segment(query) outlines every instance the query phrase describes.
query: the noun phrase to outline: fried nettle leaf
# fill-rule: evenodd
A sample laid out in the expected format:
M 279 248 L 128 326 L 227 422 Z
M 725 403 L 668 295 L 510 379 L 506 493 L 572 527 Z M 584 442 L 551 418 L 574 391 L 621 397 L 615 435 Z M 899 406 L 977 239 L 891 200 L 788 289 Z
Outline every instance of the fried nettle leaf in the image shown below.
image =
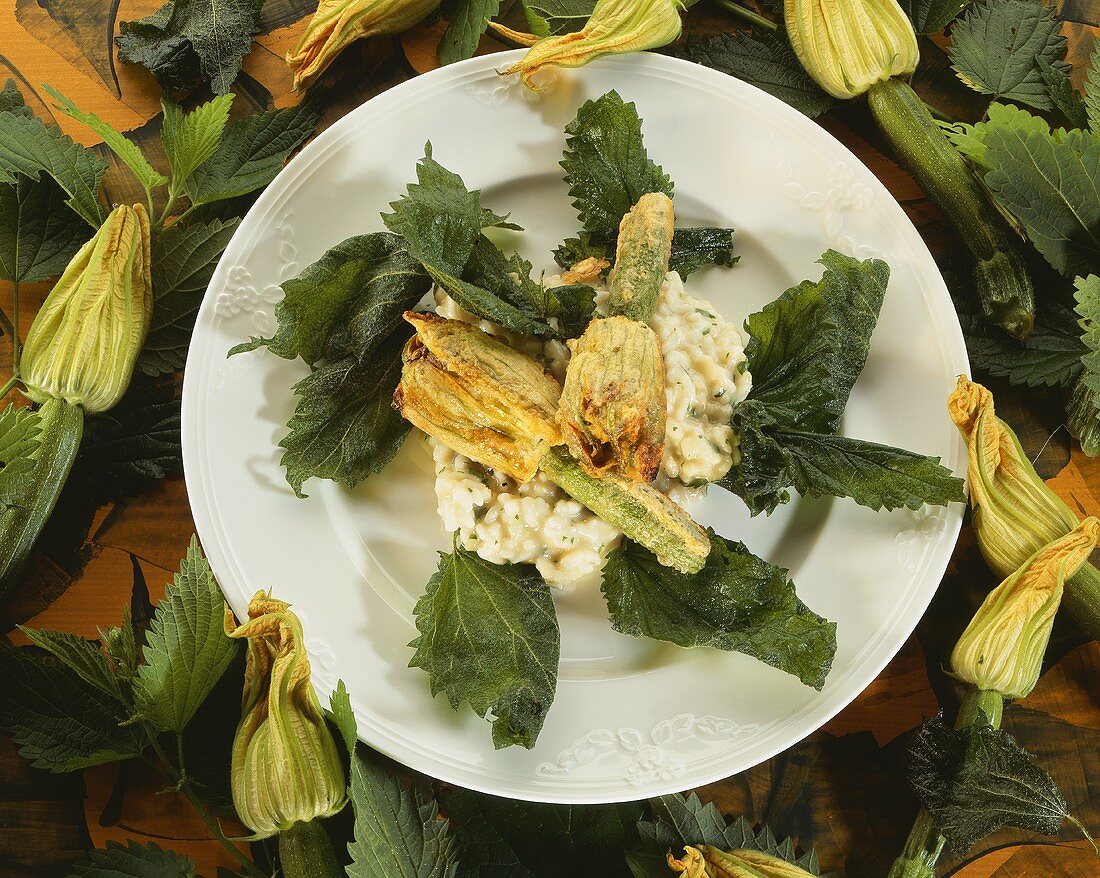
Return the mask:
M 632 802 L 578 806 L 527 802 L 497 797 L 456 788 L 447 793 L 445 803 L 458 843 L 463 875 L 472 878 L 557 878 L 568 875 L 617 876 L 625 874 L 622 851 L 638 842 L 637 823 L 642 815 L 642 803 Z
M 628 539 L 611 553 L 604 568 L 602 589 L 614 628 L 629 635 L 664 640 L 685 647 L 706 646 L 745 653 L 798 678 L 805 684 L 821 690 L 836 651 L 836 626 L 809 610 L 797 597 L 786 570 L 770 564 L 752 554 L 742 543 L 729 541 L 709 530 L 711 549 L 704 568 L 695 574 L 683 574 L 661 565 L 651 553 Z
M 157 607 L 147 632 L 142 665 L 138 668 L 133 687 L 136 713 L 159 730 L 180 733 L 233 660 L 242 644 L 226 635 L 224 625 L 224 599 L 194 536 L 192 537 L 187 554 Z
M 258 33 L 262 0 L 169 0 L 155 12 L 143 19 L 120 22 L 120 34 L 115 40 L 121 60 L 146 67 L 153 75 L 164 92 L 178 94 L 188 93 L 202 80 L 207 81 L 215 94 L 227 94 L 240 69 L 243 58 L 250 50 L 253 36 Z
M 720 484 L 743 498 L 753 514 L 769 512 L 789 500 L 789 486 L 810 496 L 841 495 L 873 509 L 916 508 L 925 503 L 940 505 L 964 499 L 961 482 L 934 458 L 860 440 L 833 437 L 853 386 L 863 368 L 889 277 L 888 265 L 876 259 L 861 261 L 830 250 L 819 260 L 826 267 L 820 282 L 804 281 L 746 320 L 750 340 L 745 350 L 754 385 L 750 397 L 736 408 L 731 422 L 740 439 L 740 457 Z
M 285 451 L 281 460 L 288 482 L 298 497 L 306 497 L 301 485 L 310 477 L 334 480 L 350 488 L 385 467 L 401 447 L 411 426 L 392 407 L 392 398 L 401 376 L 401 349 L 412 334 L 411 327 L 401 326 L 363 358 L 348 354 L 337 360 L 325 363 L 295 385 L 293 390 L 298 399 L 295 410 L 287 425 L 290 432 L 278 443 Z
M 72 875 L 76 878 L 196 878 L 195 864 L 186 856 L 162 848 L 152 842 L 142 844 L 130 839 L 124 844 L 108 840 L 104 848 L 97 848 L 88 852 L 84 858 L 74 863 Z
M 454 878 L 458 867 L 456 842 L 448 819 L 439 819 L 439 808 L 430 791 L 421 781 L 409 778 L 399 778 L 381 766 L 375 757 L 362 747 L 352 754 L 350 769 L 350 799 L 354 813 L 354 838 L 347 848 L 352 860 L 346 871 L 349 878 L 389 878 L 400 875 L 409 878 Z
M 755 30 L 717 35 L 689 43 L 685 52 L 687 59 L 745 81 L 773 95 L 811 118 L 815 118 L 828 110 L 835 104 L 835 100 L 820 88 L 804 69 L 784 34 Z
M 902 0 L 901 5 L 911 19 L 918 34 L 931 34 L 942 30 L 956 18 L 968 4 L 971 0 Z
M 932 815 L 951 849 L 960 857 L 976 842 L 1005 825 L 1050 835 L 1057 834 L 1068 813 L 1066 801 L 1051 776 L 1032 762 L 1029 755 L 1008 732 L 983 723 L 972 724 L 962 729 L 952 729 L 938 715 L 923 722 L 910 747 L 909 779 L 925 807 Z
M 20 747 L 20 753 L 36 767 L 59 773 L 136 757 L 142 752 L 144 739 L 134 725 L 121 725 L 127 718 L 123 707 L 115 698 L 87 682 L 74 670 L 53 656 L 16 648 L 3 641 L 0 645 L 0 674 L 6 683 L 0 688 L 0 722 Z
M 1079 440 L 1085 453 L 1092 457 L 1100 454 L 1100 277 L 1092 273 L 1087 278 L 1076 278 L 1076 310 L 1080 317 L 1079 324 L 1082 334 L 1082 341 L 1086 350 L 1081 357 L 1083 372 L 1067 405 L 1067 423 L 1071 433 Z
M 496 16 L 500 7 L 500 0 L 445 0 L 440 7 L 441 16 L 448 21 L 448 26 L 440 41 L 437 52 L 440 63 L 444 65 L 472 57 L 477 49 L 480 39 L 487 26 L 487 22 Z
M 499 748 L 516 744 L 532 748 L 555 695 L 560 644 L 558 622 L 549 588 L 533 566 L 518 564 L 497 565 L 456 545 L 451 554 L 441 553 L 439 566 L 415 608 L 416 624 L 421 635 L 409 644 L 416 650 L 409 666 L 422 668 L 429 674 L 432 694 L 444 691 L 455 710 L 465 701 L 479 717 L 492 713 L 494 747 Z
M 950 58 L 959 79 L 975 91 L 1028 104 L 1042 110 L 1054 108 L 1039 65 L 1039 58 L 1056 69 L 1067 70 L 1068 66 L 1063 60 L 1067 39 L 1060 33 L 1061 24 L 1054 10 L 1039 0 L 980 0 L 970 6 L 966 13 L 953 27 Z
M 18 407 L 10 402 L 0 414 L 0 508 L 25 505 L 29 486 L 28 479 L 35 469 L 34 455 L 38 448 L 41 424 L 38 413 L 27 407 Z
M 678 272 L 683 279 L 706 265 L 732 266 L 741 258 L 734 253 L 733 228 L 703 227 L 676 228 L 673 237 L 669 268 Z M 553 251 L 556 264 L 567 270 L 578 262 L 591 257 L 598 257 L 612 262 L 615 254 L 615 242 L 596 239 L 582 231 L 575 237 L 566 239 Z
M 819 875 L 819 863 L 816 851 L 810 850 L 799 856 L 791 839 L 779 843 L 770 828 L 764 825 L 757 832 L 743 816 L 730 821 L 710 802 L 703 803 L 695 792 L 688 795 L 672 794 L 649 800 L 652 819 L 639 821 L 640 850 L 627 853 L 627 859 L 635 878 L 649 878 L 668 873 L 665 855 L 669 852 L 680 853 L 685 845 L 709 845 L 725 850 L 755 850 L 777 857 L 813 875 Z M 653 865 L 660 865 L 661 871 L 652 870 Z

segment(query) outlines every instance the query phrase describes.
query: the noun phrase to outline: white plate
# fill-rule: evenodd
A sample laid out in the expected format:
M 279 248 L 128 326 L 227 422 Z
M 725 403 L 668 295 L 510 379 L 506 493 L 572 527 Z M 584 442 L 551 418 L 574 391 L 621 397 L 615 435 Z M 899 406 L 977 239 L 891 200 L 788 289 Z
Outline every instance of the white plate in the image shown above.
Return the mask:
M 528 230 L 516 240 L 536 268 L 551 267 L 550 249 L 578 226 L 558 169 L 565 126 L 582 102 L 614 88 L 641 111 L 647 149 L 676 182 L 678 222 L 735 226 L 739 266 L 700 272 L 689 285 L 737 322 L 796 282 L 821 274 L 815 261 L 826 248 L 887 259 L 893 273 L 869 361 L 848 405 L 843 432 L 936 455 L 960 473 L 965 453 L 945 410 L 945 399 L 967 363 L 959 326 L 934 260 L 899 206 L 867 168 L 829 134 L 775 98 L 738 80 L 684 61 L 651 54 L 602 60 L 578 71 L 558 72 L 549 91 L 536 96 L 494 72 L 519 54 L 477 58 L 415 78 L 367 102 L 324 132 L 289 164 L 253 207 L 226 250 L 201 307 L 187 364 L 182 401 L 185 477 L 200 538 L 227 599 L 239 617 L 259 587 L 293 603 L 304 623 L 315 683 L 323 701 L 341 677 L 349 689 L 364 742 L 413 768 L 461 786 L 528 800 L 585 803 L 634 799 L 702 785 L 754 766 L 815 731 L 871 682 L 910 634 L 941 580 L 959 529 L 962 507 L 876 514 L 847 501 L 795 501 L 769 518 L 750 519 L 741 501 L 717 488 L 696 511 L 698 519 L 791 571 L 802 600 L 838 625 L 838 653 L 822 693 L 745 656 L 634 639 L 611 631 L 598 587 L 556 598 L 563 640 L 557 696 L 535 748 L 493 751 L 488 722 L 430 696 L 427 674 L 407 666 L 415 633 L 412 610 L 447 543 L 435 511 L 430 458 L 416 434 L 384 473 L 351 491 L 313 480 L 308 501 L 295 499 L 283 478 L 277 445 L 293 405 L 291 386 L 307 369 L 262 351 L 226 359 L 227 349 L 251 335 L 271 335 L 280 284 L 346 237 L 383 228 L 378 215 L 414 176 L 414 164 L 430 138 L 436 158 Z

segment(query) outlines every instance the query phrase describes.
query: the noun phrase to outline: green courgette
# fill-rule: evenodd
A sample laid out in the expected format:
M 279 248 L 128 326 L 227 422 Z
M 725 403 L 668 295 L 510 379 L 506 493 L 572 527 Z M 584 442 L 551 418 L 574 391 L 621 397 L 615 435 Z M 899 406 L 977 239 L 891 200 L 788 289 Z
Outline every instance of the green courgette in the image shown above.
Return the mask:
M 338 860 L 330 837 L 319 819 L 315 819 L 308 822 L 299 821 L 278 834 L 279 861 L 282 875 L 286 878 L 345 878 L 345 872 Z

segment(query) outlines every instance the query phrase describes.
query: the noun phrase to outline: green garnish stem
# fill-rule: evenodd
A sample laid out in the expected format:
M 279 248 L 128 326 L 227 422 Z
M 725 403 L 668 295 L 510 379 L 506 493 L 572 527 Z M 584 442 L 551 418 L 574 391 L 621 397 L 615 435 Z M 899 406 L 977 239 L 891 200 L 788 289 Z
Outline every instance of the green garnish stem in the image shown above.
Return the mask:
M 1100 640 L 1100 570 L 1089 562 L 1081 566 L 1076 574 L 1066 580 L 1061 605 L 1088 636 L 1095 640 Z
M 299 821 L 278 834 L 281 873 L 288 878 L 344 878 L 345 872 L 338 860 L 330 837 L 318 818 L 307 822 Z
M 1033 329 L 1035 305 L 1032 282 L 1012 231 L 996 208 L 988 202 L 978 181 L 963 158 L 947 139 L 923 102 L 903 79 L 893 77 L 875 84 L 867 92 L 869 106 L 881 131 L 890 142 L 902 164 L 914 177 L 931 200 L 937 204 L 954 226 L 974 259 L 974 282 L 983 311 L 988 319 L 1018 339 L 1025 339 Z
M 40 408 L 39 446 L 34 454 L 35 464 L 28 477 L 29 483 L 25 502 L 7 508 L 0 515 L 0 597 L 6 595 L 17 582 L 37 539 L 54 508 L 76 456 L 83 431 L 84 414 L 82 407 L 70 404 L 60 399 L 49 399 Z
M 935 867 L 945 845 L 945 839 L 940 833 L 933 817 L 922 806 L 915 820 L 901 853 L 895 860 L 888 874 L 888 878 L 935 878 Z M 1002 720 L 1004 700 L 1000 693 L 970 688 L 961 703 L 955 724 L 957 729 L 986 722 L 994 729 L 999 728 Z
M 710 5 L 723 10 L 749 24 L 773 33 L 778 30 L 778 25 L 774 22 L 744 6 L 731 0 L 710 0 Z M 685 6 L 691 5 L 685 2 Z

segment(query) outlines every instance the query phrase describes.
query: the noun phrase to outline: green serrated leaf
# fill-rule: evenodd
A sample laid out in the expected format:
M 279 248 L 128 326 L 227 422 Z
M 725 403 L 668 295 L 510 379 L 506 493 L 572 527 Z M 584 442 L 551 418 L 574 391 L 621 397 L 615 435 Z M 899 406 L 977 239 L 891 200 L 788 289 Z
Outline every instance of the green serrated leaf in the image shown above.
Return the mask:
M 19 629 L 28 637 L 32 644 L 51 654 L 86 682 L 125 705 L 125 699 L 118 679 L 111 667 L 102 649 L 94 642 L 67 632 L 34 629 L 20 625 Z
M 735 408 L 731 422 L 739 443 L 739 457 L 724 477 L 719 481 L 720 485 L 743 499 L 753 516 L 763 513 L 770 515 L 778 506 L 789 502 L 791 481 L 789 470 L 790 454 L 772 438 L 771 431 L 777 426 L 769 405 L 753 400 L 751 396 Z
M 1074 87 L 1069 77 L 1070 69 L 1068 65 L 1054 65 L 1041 56 L 1036 59 L 1037 66 L 1051 102 L 1056 109 L 1069 121 L 1071 126 L 1077 128 L 1088 128 L 1087 108 L 1083 99 Z
M 822 90 L 802 66 L 785 36 L 777 33 L 755 30 L 721 34 L 690 43 L 685 51 L 688 59 L 750 83 L 780 99 L 811 118 L 815 118 L 830 109 L 837 102 Z
M 289 432 L 278 444 L 285 450 L 281 460 L 288 481 L 298 497 L 305 497 L 301 486 L 310 477 L 335 480 L 350 488 L 384 468 L 401 446 L 411 426 L 392 407 L 392 397 L 401 376 L 401 349 L 411 334 L 411 327 L 402 326 L 380 345 L 373 355 L 361 361 L 352 356 L 321 366 L 293 387 L 298 399 L 294 413 L 287 424 Z
M 501 0 L 445 0 L 440 8 L 441 16 L 448 21 L 448 26 L 440 41 L 437 52 L 440 63 L 445 65 L 472 57 L 476 51 L 481 37 L 487 26 L 487 22 L 498 14 Z
M 167 99 L 162 99 L 163 117 L 161 138 L 172 176 L 171 187 L 173 192 L 184 192 L 187 188 L 188 181 L 194 171 L 214 154 L 220 144 L 234 98 L 233 94 L 222 94 L 186 113 L 179 104 Z
M 240 220 L 176 223 L 152 236 L 151 258 L 154 307 L 150 328 L 138 360 L 138 368 L 147 375 L 156 376 L 173 372 L 183 367 L 196 317 L 208 284 L 223 251 L 239 224 Z
M 643 143 L 640 119 L 634 103 L 625 103 L 616 91 L 611 91 L 596 99 L 585 102 L 578 110 L 575 118 L 566 127 L 566 146 L 561 163 L 570 195 L 584 229 L 594 237 L 614 241 L 622 217 L 643 194 L 661 191 L 672 197 L 674 184 L 659 166 L 649 159 Z
M 636 825 L 642 813 L 641 803 L 633 802 L 578 806 L 527 802 L 496 797 L 456 788 L 447 795 L 445 804 L 454 824 L 463 874 L 469 878 L 556 878 L 567 875 L 612 877 L 625 874 L 622 850 L 635 844 L 638 839 Z
M 172 582 L 167 586 L 164 599 L 159 602 L 147 632 L 142 663 L 133 682 L 136 713 L 160 730 L 181 733 L 235 656 L 241 644 L 227 636 L 224 627 L 224 601 L 196 538 L 192 537 L 187 554 Z
M 950 54 L 952 65 L 961 81 L 978 92 L 1021 102 L 1047 111 L 1054 108 L 1036 59 L 1042 58 L 1052 67 L 1065 70 L 1068 66 L 1062 59 L 1065 54 L 1066 40 L 1060 31 L 1060 23 L 1053 9 L 1039 0 L 981 0 L 970 6 L 966 13 L 953 27 Z
M 396 777 L 380 766 L 373 755 L 361 749 L 352 756 L 350 775 L 350 798 L 355 816 L 353 841 L 347 846 L 352 861 L 346 870 L 350 878 L 454 878 L 458 867 L 457 852 L 448 820 L 439 818 L 438 805 L 421 782 Z
M 451 554 L 441 553 L 439 566 L 415 608 L 416 624 L 421 635 L 409 644 L 416 650 L 409 666 L 423 668 L 429 675 L 432 694 L 444 691 L 455 710 L 465 701 L 479 717 L 493 713 L 493 744 L 498 748 L 515 744 L 532 748 L 555 695 L 560 642 L 555 607 L 547 585 L 532 565 L 494 564 L 457 545 Z
M 530 31 L 540 37 L 575 32 L 583 28 L 595 7 L 597 0 L 521 0 Z
M 1083 372 L 1067 404 L 1067 421 L 1070 431 L 1080 442 L 1085 453 L 1090 456 L 1100 455 L 1100 278 L 1095 273 L 1084 277 L 1078 277 L 1075 281 L 1075 298 L 1082 343 L 1085 349 L 1081 357 Z
M 68 263 L 91 234 L 88 224 L 66 204 L 66 193 L 49 176 L 35 181 L 20 174 L 14 184 L 0 184 L 0 278 L 10 281 L 29 282 L 44 280 L 61 274 Z
M 910 748 L 909 778 L 923 804 L 933 816 L 940 831 L 956 855 L 962 855 L 976 842 L 1005 825 L 1050 835 L 1057 834 L 1067 813 L 1065 799 L 1048 773 L 1032 763 L 1031 758 L 1006 731 L 981 723 L 958 729 L 948 727 L 940 715 L 926 720 L 919 730 Z
M 684 647 L 709 647 L 745 653 L 800 679 L 805 684 L 821 689 L 836 651 L 836 625 L 811 612 L 798 598 L 786 571 L 754 556 L 743 544 L 726 540 L 709 530 L 711 549 L 704 568 L 696 574 L 683 574 L 661 565 L 650 552 L 627 540 L 610 554 L 604 567 L 602 588 L 614 629 L 629 635 L 668 641 Z
M 1100 392 L 1087 384 L 1082 376 L 1074 387 L 1066 404 L 1067 427 L 1071 435 L 1078 440 L 1085 454 L 1091 457 L 1100 456 Z
M 195 169 L 187 181 L 187 192 L 194 206 L 242 196 L 262 188 L 272 181 L 281 169 L 289 155 L 313 132 L 319 114 L 315 102 L 307 101 L 296 106 L 252 114 L 227 125 L 217 148 L 209 158 Z
M 141 844 L 133 840 L 128 840 L 125 845 L 114 841 L 107 841 L 106 846 L 89 851 L 85 858 L 74 863 L 71 878 L 195 878 L 196 873 L 194 863 L 184 855 L 163 849 L 154 843 Z
M 336 688 L 331 695 L 329 710 L 331 717 L 339 732 L 349 755 L 353 757 L 355 754 L 358 737 L 356 721 L 344 680 L 339 679 Z
M 1014 130 L 1024 133 L 1033 131 L 1059 139 L 1065 134 L 1064 130 L 1051 131 L 1049 124 L 1042 118 L 1014 105 L 994 102 L 987 109 L 987 121 L 973 124 L 961 123 L 942 123 L 941 127 L 948 138 L 959 151 L 983 171 L 990 169 L 985 158 L 987 136 L 990 131 L 995 129 Z
M 12 113 L 28 117 L 34 114 L 25 104 L 24 98 L 18 88 L 14 79 L 9 77 L 6 81 L 4 87 L 0 92 L 0 113 Z
M 93 228 L 98 228 L 104 219 L 99 200 L 99 189 L 107 163 L 93 152 L 77 144 L 55 127 L 47 127 L 36 117 L 15 112 L 0 113 L 0 184 L 15 184 L 20 175 L 38 181 L 44 173 L 53 179 L 68 196 L 66 203 Z
M 167 184 L 168 179 L 153 168 L 137 145 L 114 128 L 94 114 L 84 113 L 68 98 L 48 85 L 43 85 L 44 89 L 55 101 L 55 109 L 83 124 L 97 134 L 119 159 L 131 169 L 145 190 L 151 190 Z
M 942 30 L 956 18 L 968 4 L 971 0 L 902 0 L 901 5 L 913 23 L 917 34 L 931 34 Z
M 143 19 L 121 22 L 116 42 L 120 60 L 146 67 L 154 76 L 164 93 L 188 93 L 200 79 L 205 80 L 216 95 L 226 94 L 239 73 L 244 56 L 251 50 L 253 36 L 259 32 L 262 0 L 169 0 L 156 11 Z
M 4 640 L 0 645 L 0 676 L 5 682 L 0 688 L 0 722 L 20 747 L 20 754 L 38 768 L 60 773 L 136 757 L 142 752 L 144 739 L 133 726 L 119 727 L 125 719 L 116 700 L 88 684 L 73 671 L 55 658 L 12 647 Z
M 940 459 L 897 448 L 840 436 L 789 430 L 777 430 L 771 435 L 790 456 L 789 468 L 792 484 L 803 496 L 816 497 L 824 496 L 847 497 L 873 510 L 907 507 L 915 510 L 924 505 L 945 505 L 966 500 L 963 481 L 939 463 Z
M 581 232 L 578 236 L 565 239 L 553 252 L 555 261 L 562 269 L 567 270 L 577 263 L 592 257 L 607 259 L 610 263 L 614 256 L 614 241 L 600 240 L 594 239 L 585 232 Z
M 1084 87 L 1084 98 L 1089 126 L 1093 133 L 1100 135 L 1100 42 L 1094 47 L 1090 60 L 1090 66 L 1085 78 Z
M 985 137 L 985 161 L 990 169 L 985 176 L 986 184 L 1003 207 L 1021 222 L 1033 244 L 1055 269 L 1068 276 L 1085 272 L 1100 263 L 1100 137 L 1081 131 L 1071 131 L 1059 138 L 1033 130 L 992 128 Z
M 20 506 L 30 502 L 27 493 L 30 486 L 28 480 L 35 468 L 34 456 L 39 446 L 41 419 L 38 413 L 27 407 L 17 407 L 10 402 L 0 414 L 0 507 Z
M 231 354 L 267 346 L 275 355 L 289 359 L 300 357 L 312 366 L 326 356 L 332 359 L 351 354 L 358 359 L 371 359 L 379 345 L 402 324 L 402 314 L 415 306 L 430 288 L 431 281 L 418 260 L 411 255 L 403 239 L 391 233 L 379 232 L 350 238 L 330 249 L 297 277 L 283 283 L 284 298 L 275 308 L 279 328 L 271 339 L 254 339 L 233 349 Z
M 706 265 L 732 266 L 741 258 L 733 253 L 733 228 L 696 227 L 676 229 L 673 236 L 669 266 L 670 270 L 677 271 L 683 279 Z

